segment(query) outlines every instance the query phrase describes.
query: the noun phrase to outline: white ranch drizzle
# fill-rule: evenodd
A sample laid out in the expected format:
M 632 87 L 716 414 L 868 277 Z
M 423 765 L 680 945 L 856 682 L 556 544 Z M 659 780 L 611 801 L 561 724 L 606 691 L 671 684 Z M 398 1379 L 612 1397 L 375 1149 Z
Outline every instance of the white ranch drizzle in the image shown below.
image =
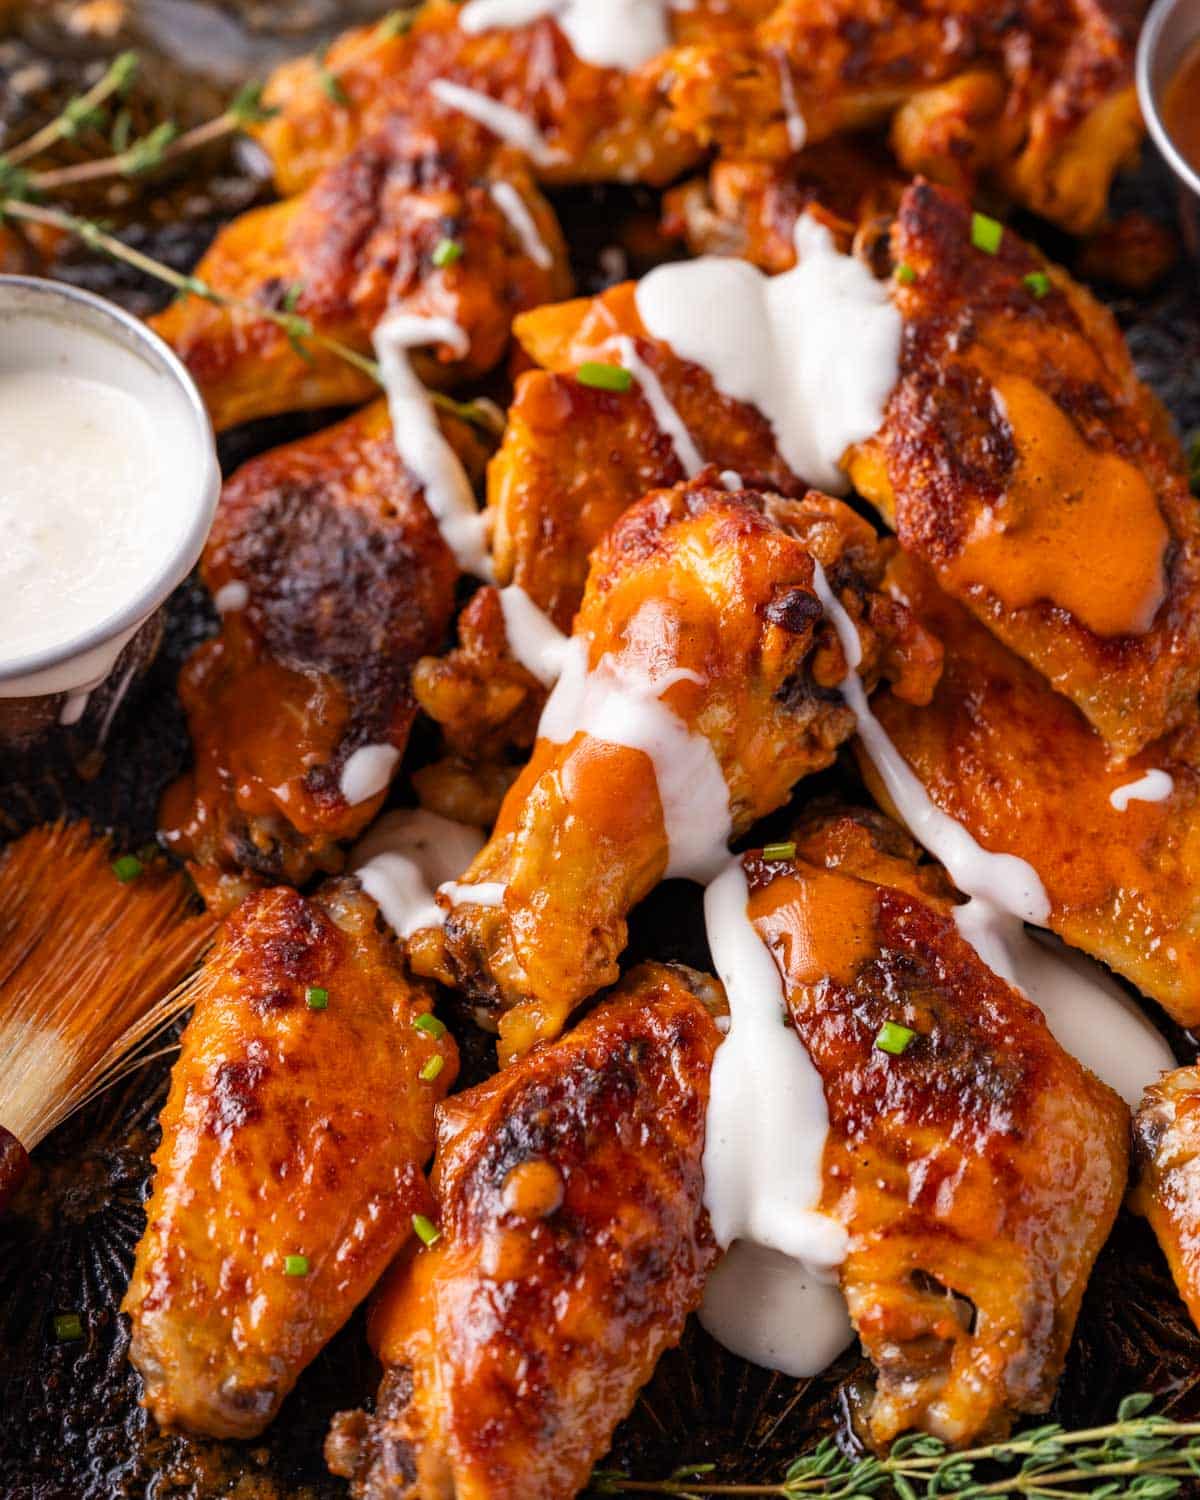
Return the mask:
M 736 471 L 727 469 L 720 472 L 719 478 L 726 491 L 737 491 L 743 488 L 742 476 Z
M 509 181 L 495 180 L 490 185 L 488 192 L 516 235 L 526 256 L 538 266 L 547 269 L 553 265 L 553 254 L 540 235 L 536 221 L 518 190 Z
M 462 883 L 452 880 L 441 883 L 438 888 L 438 894 L 445 897 L 451 906 L 466 905 L 473 905 L 485 907 L 498 907 L 502 905 L 507 885 L 503 882 Z
M 473 34 L 489 29 L 514 29 L 544 17 L 552 17 L 569 41 L 577 57 L 594 66 L 633 71 L 668 47 L 671 40 L 667 19 L 667 10 L 691 8 L 689 4 L 668 0 L 468 0 L 458 19 L 463 30 Z
M 350 853 L 349 869 L 357 876 L 364 890 L 377 902 L 384 917 L 399 938 L 406 939 L 420 929 L 444 925 L 446 912 L 436 902 L 435 889 L 467 869 L 484 844 L 481 831 L 422 809 L 386 813 Z
M 811 1268 L 777 1251 L 740 1240 L 730 1248 L 708 1278 L 698 1316 L 703 1327 L 727 1350 L 764 1368 L 777 1370 L 796 1379 L 820 1374 L 855 1337 L 844 1298 L 836 1282 L 824 1278 Z
M 987 851 L 959 823 L 938 808 L 870 710 L 864 690 L 855 670 L 862 657 L 857 629 L 833 593 L 819 564 L 815 564 L 814 585 L 842 645 L 849 669 L 839 688 L 855 717 L 858 735 L 901 819 L 913 835 L 945 867 L 956 887 L 970 899 L 954 912 L 957 927 L 993 971 L 1017 987 L 1043 1011 L 1050 1030 L 1062 1046 L 1129 1102 L 1136 1105 L 1143 1088 L 1175 1063 L 1163 1038 L 1097 965 L 1050 942 L 1044 935 L 1028 936 L 1023 924 L 1046 925 L 1051 906 L 1039 876 L 1030 864 L 1015 856 Z
M 1162 770 L 1152 769 L 1140 778 L 1113 790 L 1109 800 L 1115 810 L 1123 812 L 1127 810 L 1131 801 L 1159 802 L 1171 796 L 1174 790 L 1174 781 L 1170 775 Z
M 477 507 L 472 487 L 462 464 L 442 432 L 428 393 L 413 370 L 407 354 L 410 348 L 443 342 L 462 356 L 467 352 L 468 338 L 462 329 L 449 320 L 391 313 L 374 329 L 373 341 L 387 398 L 395 443 L 402 460 L 424 490 L 425 501 L 462 571 L 490 581 L 493 572 L 487 549 L 487 522 Z
M 503 141 L 525 152 L 535 164 L 546 167 L 563 161 L 562 154 L 551 147 L 534 122 L 520 112 L 476 90 L 442 79 L 435 79 L 430 86 L 431 91 L 441 103 L 476 120 Z
M 779 78 L 781 99 L 784 108 L 788 142 L 793 153 L 797 153 L 803 149 L 807 139 L 807 125 L 798 101 L 789 61 L 785 53 L 780 51 L 776 58 Z
M 234 580 L 223 585 L 213 596 L 213 604 L 219 614 L 233 613 L 244 609 L 249 601 L 249 588 L 243 581 Z
M 660 431 L 670 438 L 677 458 L 687 477 L 694 477 L 705 464 L 687 428 L 673 405 L 668 399 L 656 374 L 640 357 L 632 340 L 628 336 L 620 335 L 616 342 L 621 363 L 634 377 Z
M 498 590 L 509 647 L 516 660 L 545 686 L 550 687 L 559 679 L 567 656 L 570 640 L 534 602 L 521 586 L 513 584 Z
M 360 747 L 352 752 L 343 766 L 339 782 L 341 793 L 349 805 L 354 806 L 369 800 L 386 789 L 400 759 L 400 750 L 389 744 L 375 744 Z
M 706 369 L 723 395 L 755 405 L 771 422 L 780 452 L 794 473 L 809 483 L 839 493 L 847 487 L 841 461 L 847 449 L 879 429 L 885 402 L 897 379 L 901 319 L 885 288 L 858 259 L 839 253 L 827 228 L 806 214 L 795 225 L 796 267 L 769 278 L 745 261 L 709 256 L 656 268 L 638 282 L 635 295 L 638 311 L 649 334 L 669 344 L 679 356 Z

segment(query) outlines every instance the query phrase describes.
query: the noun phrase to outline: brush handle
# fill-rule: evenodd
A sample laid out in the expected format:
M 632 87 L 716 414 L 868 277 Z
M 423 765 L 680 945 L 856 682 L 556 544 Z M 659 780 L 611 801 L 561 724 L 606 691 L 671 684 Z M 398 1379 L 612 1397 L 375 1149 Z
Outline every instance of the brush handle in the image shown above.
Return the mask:
M 29 1165 L 29 1157 L 22 1143 L 9 1131 L 0 1124 L 0 1213 L 4 1212 L 11 1198 L 20 1186 L 26 1175 Z

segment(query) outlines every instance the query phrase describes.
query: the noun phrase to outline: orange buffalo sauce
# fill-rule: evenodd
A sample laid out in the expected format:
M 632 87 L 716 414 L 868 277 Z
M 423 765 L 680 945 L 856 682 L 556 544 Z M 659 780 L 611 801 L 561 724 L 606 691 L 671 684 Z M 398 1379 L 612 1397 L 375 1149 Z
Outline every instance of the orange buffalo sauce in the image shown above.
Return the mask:
M 1166 89 L 1163 106 L 1163 117 L 1168 133 L 1180 152 L 1193 168 L 1200 172 L 1200 40 L 1191 45 Z

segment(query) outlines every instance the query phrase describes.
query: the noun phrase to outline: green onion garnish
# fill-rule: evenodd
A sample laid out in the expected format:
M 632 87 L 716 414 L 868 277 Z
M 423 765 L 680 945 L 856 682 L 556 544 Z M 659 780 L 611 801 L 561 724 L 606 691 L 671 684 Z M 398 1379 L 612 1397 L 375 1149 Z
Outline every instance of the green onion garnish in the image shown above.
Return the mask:
M 432 263 L 439 268 L 446 268 L 456 263 L 463 256 L 463 247 L 459 241 L 451 238 L 443 238 L 437 244 L 432 254 Z
M 1046 295 L 1050 289 L 1050 279 L 1045 272 L 1038 271 L 1027 274 L 1023 279 L 1023 284 L 1035 297 L 1040 299 Z
M 986 215 L 976 212 L 972 214 L 971 231 L 971 239 L 974 247 L 989 254 L 996 254 L 1000 246 L 1004 227 L 1000 222 Z
M 910 285 L 916 281 L 916 273 L 913 267 L 907 262 L 902 262 L 895 267 L 895 277 L 897 281 L 904 285 Z
M 762 858 L 768 862 L 781 861 L 788 861 L 794 859 L 796 852 L 796 845 L 794 841 L 769 844 L 763 847 Z
M 113 873 L 121 883 L 128 883 L 135 879 L 142 874 L 144 867 L 142 862 L 136 855 L 126 855 L 117 859 L 112 865 Z
M 436 1243 L 441 1237 L 441 1233 L 438 1227 L 427 1217 L 421 1214 L 414 1214 L 411 1221 L 413 1229 L 424 1245 L 428 1247 Z
M 307 987 L 305 994 L 306 1004 L 310 1010 L 325 1010 L 328 1006 L 329 998 L 327 989 L 320 987 Z
M 301 1254 L 290 1254 L 284 1257 L 284 1274 L 291 1277 L 302 1277 L 307 1275 L 309 1271 L 309 1265 L 308 1256 Z
M 434 1082 L 443 1070 L 445 1063 L 444 1056 L 437 1054 L 428 1059 L 420 1070 L 418 1075 L 421 1081 Z
M 445 1025 L 431 1012 L 426 1012 L 416 1017 L 412 1023 L 415 1027 L 435 1039 L 439 1039 L 445 1035 L 446 1029 Z
M 622 366 L 592 361 L 586 361 L 580 365 L 577 371 L 577 380 L 583 385 L 598 389 L 623 393 L 630 390 L 633 382 L 633 374 Z
M 874 1045 L 877 1049 L 895 1056 L 900 1056 L 905 1052 L 916 1034 L 914 1030 L 899 1023 L 889 1020 L 882 1025 L 875 1039 Z
M 84 1332 L 80 1315 L 73 1313 L 54 1316 L 53 1325 L 56 1339 L 60 1342 L 76 1341 L 83 1338 Z
M 385 15 L 379 24 L 379 35 L 385 39 L 390 39 L 407 34 L 411 28 L 415 19 L 412 13 L 401 10 L 396 10 Z

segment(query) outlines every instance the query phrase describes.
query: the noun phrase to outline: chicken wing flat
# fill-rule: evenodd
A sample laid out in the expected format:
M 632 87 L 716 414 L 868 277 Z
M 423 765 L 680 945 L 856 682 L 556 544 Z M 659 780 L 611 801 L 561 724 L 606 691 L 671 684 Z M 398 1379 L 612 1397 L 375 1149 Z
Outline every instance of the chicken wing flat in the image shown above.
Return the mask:
M 796 780 L 829 764 L 854 723 L 836 688 L 847 667 L 814 588 L 818 562 L 865 635 L 862 675 L 871 683 L 885 672 L 908 697 L 927 698 L 938 669 L 938 646 L 896 605 L 875 592 L 881 558 L 872 529 L 840 502 L 812 492 L 801 502 L 754 491 L 730 492 L 701 479 L 650 494 L 626 512 L 597 549 L 572 640 L 580 654 L 578 679 L 565 675 L 546 709 L 532 758 L 505 798 L 493 836 L 463 878 L 462 885 L 484 888 L 496 900 L 451 904 L 444 928 L 419 937 L 411 949 L 420 971 L 460 986 L 499 1023 L 502 1059 L 520 1055 L 536 1040 L 556 1036 L 575 1004 L 618 977 L 617 959 L 626 942 L 626 913 L 669 872 L 689 874 L 687 839 L 721 848 L 721 824 L 733 836 L 785 801 Z M 647 746 L 658 733 L 673 735 L 673 748 L 659 754 L 577 726 L 572 696 L 581 689 L 603 727 L 651 718 Z M 701 778 L 714 797 L 710 828 L 692 811 L 681 829 L 661 777 Z M 602 701 L 609 690 L 624 696 L 607 715 Z
M 285 64 L 272 76 L 263 101 L 277 113 L 256 130 L 272 160 L 277 184 L 285 194 L 301 190 L 389 115 L 435 108 L 430 87 L 439 79 L 474 90 L 525 116 L 538 129 L 546 148 L 537 172 L 550 183 L 635 180 L 661 186 L 677 177 L 700 157 L 702 147 L 673 122 L 662 64 L 658 59 L 630 72 L 588 64 L 577 57 L 557 24 L 549 16 L 509 28 L 469 32 L 459 25 L 463 7 L 449 0 L 428 0 L 408 30 L 400 33 L 386 23 L 347 31 L 317 63 L 310 57 Z M 701 0 L 696 6 L 674 8 L 669 21 L 678 39 L 742 37 L 772 0 Z
M 917 867 L 905 836 L 864 819 L 837 816 L 797 830 L 798 859 L 784 862 L 746 856 L 750 919 L 780 970 L 791 1020 L 824 1083 L 829 1122 L 821 1209 L 844 1224 L 850 1244 L 840 1275 L 852 1322 L 878 1373 L 867 1421 L 876 1445 L 917 1427 L 958 1445 L 1005 1432 L 1015 1413 L 1045 1410 L 1053 1396 L 1088 1276 L 1122 1201 L 1128 1168 L 1128 1110 L 1121 1099 L 1060 1048 L 1037 1008 L 989 970 L 955 926 L 948 886 L 934 867 Z M 879 1049 L 875 1039 L 889 1020 L 915 1033 L 899 1056 Z
M 434 1106 L 454 1081 L 458 1060 L 452 1040 L 413 1025 L 433 1004 L 429 993 L 404 975 L 393 939 L 380 933 L 375 905 L 352 882 L 339 880 L 309 899 L 283 887 L 252 895 L 228 921 L 200 977 L 197 1002 L 172 1076 L 146 1224 L 123 1308 L 132 1320 L 131 1359 L 144 1378 L 144 1403 L 162 1426 L 221 1436 L 252 1437 L 271 1420 L 299 1374 L 368 1292 L 431 1201 L 422 1169 L 434 1146 Z
M 891 144 L 903 168 L 968 192 L 981 179 L 1073 232 L 1085 232 L 1102 217 L 1113 172 L 1134 153 L 1142 131 L 1133 83 L 1133 56 L 1142 4 L 1137 0 L 1022 0 L 1002 6 L 983 0 L 783 0 L 773 6 L 743 47 L 709 44 L 677 49 L 671 57 L 671 98 L 680 127 L 728 155 L 781 160 L 836 133 L 891 122 Z
M 1200 1327 L 1200 1067 L 1185 1067 L 1169 1073 L 1148 1089 L 1134 1122 L 1134 1162 L 1139 1177 L 1129 1205 L 1147 1218 L 1165 1254 L 1177 1288 L 1194 1322 Z
M 171 848 L 187 859 L 208 900 L 219 907 L 226 878 L 236 895 L 238 873 L 297 884 L 319 869 L 340 868 L 339 843 L 354 838 L 376 813 L 417 711 L 409 683 L 412 664 L 441 641 L 452 611 L 457 567 L 392 441 L 386 403 L 380 402 L 317 435 L 267 453 L 245 465 L 227 483 L 202 564 L 203 577 L 222 611 L 222 633 L 199 647 L 182 669 L 179 688 L 193 740 L 195 768 L 166 793 L 159 817 Z M 347 766 L 371 746 L 384 770 L 367 796 Z M 448 417 L 444 429 L 468 462 L 480 467 L 480 450 L 466 425 Z
M 1177 443 L 1153 397 L 1139 382 L 1111 314 L 1010 232 L 999 237 L 992 254 L 972 243 L 980 228 L 965 200 L 919 182 L 906 192 L 892 235 L 893 258 L 912 278 L 894 289 L 904 320 L 900 375 L 880 431 L 852 456 L 848 467 L 857 489 L 879 507 L 905 548 L 931 564 L 939 583 L 1075 703 L 1117 753 L 1131 755 L 1193 712 L 1200 675 L 1200 527 Z
M 351 1494 L 365 1500 L 572 1500 L 663 1352 L 677 1342 L 717 1253 L 702 1205 L 702 1155 L 710 1067 L 720 1037 L 704 999 L 720 986 L 686 970 L 649 964 L 631 974 L 620 991 L 559 1042 L 537 1048 L 517 1065 L 440 1107 L 434 1175 L 442 1231 L 435 1246 L 397 1261 L 372 1312 L 371 1339 L 386 1371 L 374 1414 L 342 1413 L 335 1421 L 325 1451 L 332 1470 L 352 1480 Z
M 1028 859 L 1040 876 L 1050 902 L 1049 926 L 1065 941 L 1100 959 L 1160 1003 L 1185 1026 L 1200 1022 L 1200 745 L 1200 732 L 1194 722 L 1126 762 L 1113 762 L 1104 744 L 1075 708 L 938 589 L 927 568 L 900 554 L 889 565 L 885 586 L 905 602 L 945 647 L 945 667 L 930 704 L 916 712 L 886 691 L 872 704 L 880 721 L 938 806 L 965 826 L 986 848 Z M 1152 770 L 1170 776 L 1170 791 L 1158 801 L 1140 800 L 1137 785 Z M 869 761 L 859 757 L 872 792 L 886 805 L 886 796 Z M 1127 801 L 1116 793 L 1131 786 L 1136 794 Z
M 449 321 L 462 331 L 462 348 L 434 338 L 438 353 L 420 356 L 417 368 L 432 384 L 471 378 L 492 369 L 507 352 L 512 313 L 570 293 L 564 243 L 553 212 L 535 187 L 520 153 L 497 148 L 489 133 L 468 120 L 443 116 L 418 122 L 398 114 L 387 119 L 299 197 L 245 213 L 222 230 L 195 270 L 200 280 L 224 294 L 276 312 L 288 311 L 320 334 L 369 357 L 372 330 L 388 312 Z M 190 367 L 218 430 L 261 415 L 360 401 L 376 391 L 371 375 L 309 338 L 299 347 L 289 331 L 264 317 L 192 296 L 170 306 L 151 323 Z

